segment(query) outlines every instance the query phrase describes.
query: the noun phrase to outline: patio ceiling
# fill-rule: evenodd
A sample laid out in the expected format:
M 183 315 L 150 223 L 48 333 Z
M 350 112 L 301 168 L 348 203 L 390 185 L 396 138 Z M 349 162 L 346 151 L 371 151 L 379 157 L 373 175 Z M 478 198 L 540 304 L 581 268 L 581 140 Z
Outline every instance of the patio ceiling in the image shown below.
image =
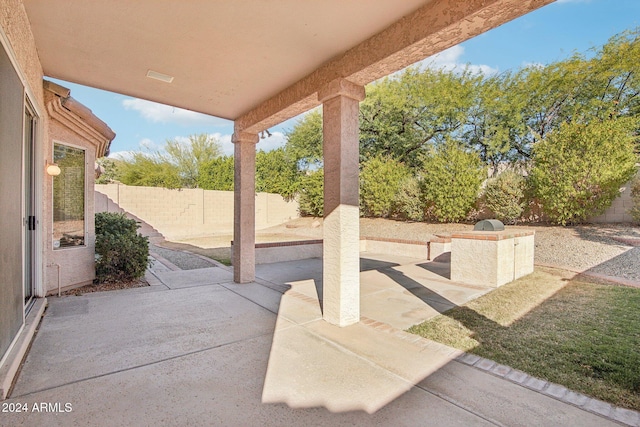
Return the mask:
M 48 76 L 204 113 L 236 121 L 236 128 L 256 133 L 317 105 L 316 91 L 335 78 L 344 77 L 358 84 L 368 83 L 548 3 L 554 0 L 259 0 L 201 0 L 179 1 L 145 0 L 24 0 L 44 72 Z M 172 76 L 174 81 L 167 83 L 146 77 L 149 70 Z

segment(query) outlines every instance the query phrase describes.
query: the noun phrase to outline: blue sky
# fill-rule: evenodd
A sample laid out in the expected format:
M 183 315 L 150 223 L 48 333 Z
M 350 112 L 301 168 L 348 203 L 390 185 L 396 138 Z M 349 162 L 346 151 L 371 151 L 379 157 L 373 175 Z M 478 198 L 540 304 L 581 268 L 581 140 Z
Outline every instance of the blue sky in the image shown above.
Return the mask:
M 445 51 L 426 61 L 437 66 L 452 68 L 467 65 L 486 72 L 500 72 L 534 63 L 545 64 L 568 57 L 575 52 L 585 52 L 592 47 L 604 44 L 610 37 L 627 29 L 633 29 L 640 26 L 640 0 L 559 0 L 554 3 Z M 217 118 L 57 80 L 60 84 L 71 89 L 71 95 L 89 108 L 118 134 L 110 147 L 112 155 L 123 152 L 150 149 L 160 149 L 167 139 L 181 139 L 193 134 L 207 133 L 216 136 L 221 143 L 225 154 L 230 154 L 234 151 L 230 139 L 233 129 L 232 122 Z M 295 123 L 293 119 L 271 129 L 272 137 L 262 140 L 258 145 L 259 149 L 269 150 L 283 144 L 285 140 L 284 133 L 292 128 Z

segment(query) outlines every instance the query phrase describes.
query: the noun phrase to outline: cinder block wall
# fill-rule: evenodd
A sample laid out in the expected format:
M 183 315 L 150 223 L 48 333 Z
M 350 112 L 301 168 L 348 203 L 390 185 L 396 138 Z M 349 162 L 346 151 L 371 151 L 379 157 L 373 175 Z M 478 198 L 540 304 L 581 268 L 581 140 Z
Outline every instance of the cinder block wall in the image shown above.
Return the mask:
M 611 207 L 606 210 L 602 215 L 588 219 L 588 222 L 599 223 L 614 223 L 633 222 L 633 219 L 628 211 L 632 208 L 631 187 L 632 180 L 626 184 L 621 189 L 622 191 L 619 197 L 614 200 Z M 640 176 L 640 168 L 637 175 Z
M 139 187 L 120 184 L 96 184 L 95 191 L 107 197 L 114 203 L 104 200 L 96 203 L 96 212 L 117 210 L 116 205 L 148 223 L 169 239 L 176 239 L 223 233 L 231 233 L 233 229 L 233 192 L 196 189 L 182 189 L 174 190 L 155 187 Z M 259 229 L 277 225 L 299 216 L 297 201 L 286 202 L 279 194 L 256 193 L 256 228 Z M 96 199 L 103 199 L 97 195 Z

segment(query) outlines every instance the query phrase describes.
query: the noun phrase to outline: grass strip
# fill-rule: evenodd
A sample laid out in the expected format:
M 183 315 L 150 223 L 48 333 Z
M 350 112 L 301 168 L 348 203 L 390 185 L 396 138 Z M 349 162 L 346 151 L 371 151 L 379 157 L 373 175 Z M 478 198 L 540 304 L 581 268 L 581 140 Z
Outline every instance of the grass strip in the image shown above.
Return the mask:
M 573 279 L 554 270 L 538 269 L 533 274 L 515 281 L 464 305 L 452 309 L 435 318 L 410 328 L 410 332 L 507 365 L 552 382 L 622 407 L 640 410 L 640 289 L 592 282 L 585 279 Z

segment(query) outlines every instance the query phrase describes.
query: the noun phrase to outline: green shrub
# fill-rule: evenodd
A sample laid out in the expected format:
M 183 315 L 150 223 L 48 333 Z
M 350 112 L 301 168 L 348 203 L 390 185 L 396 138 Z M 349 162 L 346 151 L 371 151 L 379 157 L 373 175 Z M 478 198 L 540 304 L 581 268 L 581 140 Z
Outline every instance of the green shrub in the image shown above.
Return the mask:
M 486 169 L 477 153 L 465 151 L 454 142 L 450 141 L 436 149 L 432 156 L 427 157 L 424 163 L 424 177 L 422 185 L 422 191 L 428 215 L 441 222 L 458 222 L 465 218 L 476 202 L 481 184 L 486 176 Z
M 636 156 L 634 152 L 634 139 L 633 132 L 636 121 L 632 119 L 619 118 L 593 122 L 589 124 L 575 123 L 565 123 L 557 130 L 535 144 L 533 152 L 534 163 L 530 176 L 535 195 L 541 202 L 543 211 L 552 222 L 564 225 L 584 222 L 588 217 L 601 214 L 619 194 L 619 188 L 635 174 Z
M 360 173 L 360 202 L 361 214 L 366 217 L 389 217 L 392 213 L 395 200 L 399 191 L 400 185 L 409 173 L 406 167 L 401 163 L 391 158 L 386 158 L 378 155 L 363 163 Z
M 418 178 L 414 176 L 406 176 L 400 183 L 398 191 L 394 201 L 394 212 L 396 216 L 403 219 L 415 221 L 420 221 L 424 220 L 425 209 L 423 200 L 421 196 L 421 191 L 420 182 Z
M 323 217 L 324 199 L 323 191 L 324 187 L 324 174 L 323 169 L 308 173 L 300 179 L 299 190 L 299 208 L 301 216 L 310 216 Z
M 135 220 L 126 218 L 123 213 L 96 213 L 95 218 L 96 240 L 96 277 L 99 282 L 108 282 L 129 281 L 137 279 L 143 276 L 149 263 L 149 253 L 148 238 L 137 233 L 138 225 Z
M 496 218 L 506 223 L 511 224 L 515 223 L 522 215 L 525 205 L 525 180 L 520 174 L 509 170 L 502 173 L 497 177 L 488 179 L 484 192 L 485 205 L 495 214 Z
M 635 222 L 640 223 L 640 175 L 633 180 L 631 188 L 632 206 L 629 212 Z

